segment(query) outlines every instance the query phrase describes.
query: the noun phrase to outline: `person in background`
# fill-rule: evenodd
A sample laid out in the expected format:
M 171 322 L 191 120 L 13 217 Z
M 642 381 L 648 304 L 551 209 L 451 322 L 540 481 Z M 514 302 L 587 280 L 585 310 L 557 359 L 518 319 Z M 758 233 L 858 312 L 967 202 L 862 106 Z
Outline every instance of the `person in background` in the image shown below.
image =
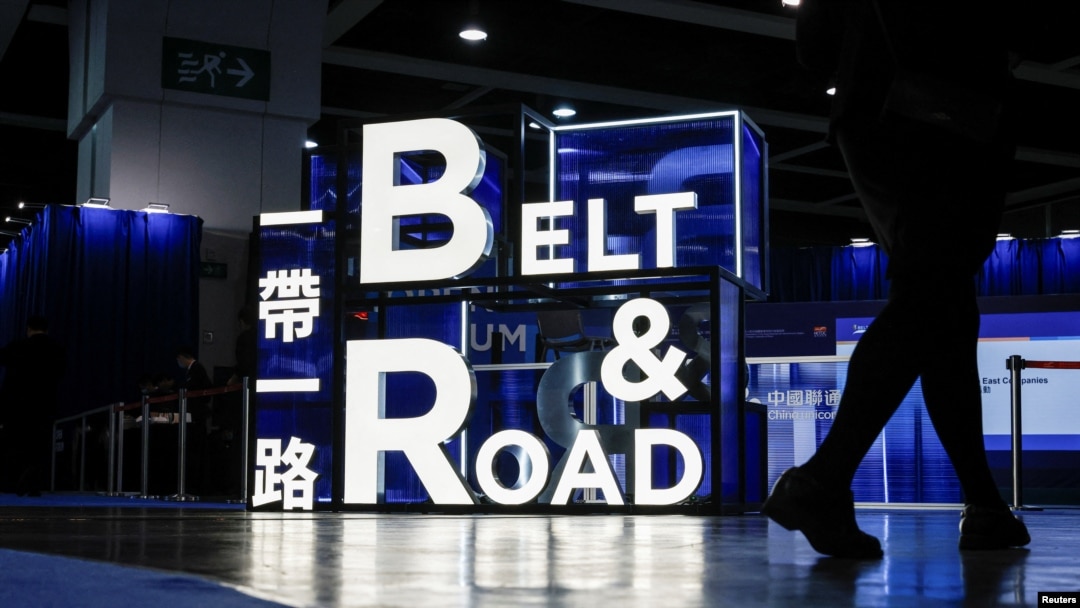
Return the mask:
M 196 360 L 193 348 L 182 346 L 176 350 L 176 361 L 178 366 L 186 372 L 181 386 L 189 391 L 200 391 L 212 388 L 213 384 L 205 367 Z M 211 413 L 211 398 L 202 396 L 188 398 L 187 409 L 195 426 L 202 434 L 206 434 Z
M 0 350 L 0 364 L 5 367 L 4 383 L 0 388 L 0 423 L 3 427 L 5 489 L 13 489 L 19 495 L 37 496 L 45 489 L 50 468 L 52 449 L 52 425 L 57 409 L 58 386 L 66 370 L 65 352 L 60 343 L 48 334 L 49 322 L 44 316 L 32 316 L 27 320 L 26 337 L 14 341 Z
M 828 141 L 837 145 L 878 242 L 889 256 L 890 293 L 886 304 L 858 342 L 849 363 L 847 379 L 833 426 L 810 461 L 782 473 L 761 511 L 785 528 L 801 531 L 817 552 L 838 557 L 875 558 L 884 555 L 879 540 L 859 529 L 855 517 L 851 486 L 857 467 L 917 379 L 933 426 L 956 472 L 966 504 L 960 521 L 960 549 L 1000 549 L 1025 545 L 1031 541 L 1026 528 L 1004 502 L 989 469 L 984 445 L 977 351 L 980 321 L 974 278 L 993 248 L 1005 201 L 1007 170 L 1014 152 L 1008 102 L 1011 76 L 1002 5 L 986 6 L 974 12 L 961 4 L 920 0 L 802 0 L 797 17 L 797 50 L 800 63 L 835 83 Z
M 195 493 L 202 492 L 206 487 L 206 457 L 208 438 L 212 414 L 212 396 L 193 396 L 187 398 L 187 411 L 190 415 L 191 421 L 187 434 L 187 489 Z M 194 348 L 182 346 L 176 350 L 176 361 L 178 366 L 185 371 L 181 387 L 189 392 L 200 391 L 212 388 L 213 384 L 205 367 L 195 359 Z

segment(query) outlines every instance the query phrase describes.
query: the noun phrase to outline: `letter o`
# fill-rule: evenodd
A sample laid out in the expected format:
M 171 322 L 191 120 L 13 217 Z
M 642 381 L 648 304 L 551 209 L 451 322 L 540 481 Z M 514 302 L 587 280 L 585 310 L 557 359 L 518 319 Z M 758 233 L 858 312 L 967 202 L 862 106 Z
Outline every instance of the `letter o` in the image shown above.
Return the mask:
M 547 485 L 550 471 L 549 454 L 548 450 L 541 440 L 529 433 L 519 430 L 505 430 L 494 434 L 482 445 L 477 455 L 476 475 L 481 491 L 493 501 L 499 504 L 515 505 L 523 504 L 535 499 Z M 495 460 L 499 452 L 512 447 L 517 448 L 511 451 L 519 464 L 519 477 L 512 486 L 507 486 L 495 476 Z

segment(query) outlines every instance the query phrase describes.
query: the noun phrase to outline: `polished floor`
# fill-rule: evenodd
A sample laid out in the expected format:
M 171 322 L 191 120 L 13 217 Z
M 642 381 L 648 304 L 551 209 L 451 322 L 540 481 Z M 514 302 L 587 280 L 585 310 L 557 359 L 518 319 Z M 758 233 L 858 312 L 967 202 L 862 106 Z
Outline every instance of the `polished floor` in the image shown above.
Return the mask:
M 1080 591 L 1080 509 L 1056 509 L 1023 512 L 1034 542 L 1025 550 L 962 552 L 957 550 L 957 509 L 860 509 L 858 516 L 863 529 L 883 539 L 884 559 L 859 561 L 824 558 L 815 553 L 802 537 L 753 514 L 712 517 L 675 515 L 485 516 L 335 513 L 249 513 L 237 508 L 116 506 L 51 506 L 47 503 L 21 503 L 11 496 L 0 502 L 0 547 L 191 575 L 287 606 L 453 607 L 458 606 L 665 606 L 1037 606 L 1038 591 Z M 124 604 L 122 584 L 113 604 Z

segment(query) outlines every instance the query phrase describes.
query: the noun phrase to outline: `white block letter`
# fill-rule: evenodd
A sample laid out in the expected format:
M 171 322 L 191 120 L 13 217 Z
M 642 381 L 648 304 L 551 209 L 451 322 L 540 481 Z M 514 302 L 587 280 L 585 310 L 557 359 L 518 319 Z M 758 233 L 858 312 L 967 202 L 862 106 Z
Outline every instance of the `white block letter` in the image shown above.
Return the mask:
M 549 472 L 549 453 L 542 441 L 525 431 L 510 429 L 495 433 L 482 445 L 477 455 L 476 464 L 477 480 L 481 490 L 495 503 L 517 505 L 531 501 L 537 497 L 547 484 Z M 514 483 L 507 485 L 497 478 L 495 471 L 496 457 L 502 450 L 509 450 L 517 460 L 519 471 L 519 477 Z
M 604 199 L 588 199 L 588 271 L 618 270 L 631 270 L 640 268 L 639 254 L 608 255 L 606 249 L 607 224 L 606 219 L 606 207 Z
M 555 230 L 553 226 L 555 217 L 568 216 L 573 215 L 573 200 L 523 204 L 521 211 L 521 239 L 522 257 L 521 266 L 523 275 L 530 275 L 560 273 L 572 273 L 574 269 L 574 260 L 570 258 L 555 259 L 555 246 L 569 244 L 569 230 Z M 537 259 L 538 247 L 549 247 L 551 252 L 550 259 Z M 546 230 L 540 231 L 537 224 L 540 219 L 550 219 L 552 225 Z
M 688 498 L 699 486 L 703 472 L 702 456 L 699 449 L 690 437 L 683 433 L 672 429 L 656 428 L 635 430 L 635 488 L 634 503 L 642 505 L 667 505 L 676 504 Z M 683 456 L 684 468 L 682 477 L 673 487 L 665 489 L 652 488 L 652 446 L 663 444 L 670 446 Z
M 493 226 L 488 212 L 468 196 L 483 176 L 486 158 L 481 142 L 473 132 L 463 124 L 447 119 L 423 119 L 411 121 L 365 125 L 363 129 L 363 164 L 360 283 L 401 282 L 454 278 L 468 274 L 487 258 L 493 245 Z M 447 242 L 437 247 L 422 249 L 399 249 L 398 217 L 438 213 L 447 217 L 453 226 L 453 233 Z M 433 183 L 400 185 L 401 153 L 435 150 L 445 158 L 446 172 Z
M 599 440 L 599 433 L 594 429 L 583 429 L 578 432 L 555 491 L 552 497 L 551 504 L 567 505 L 574 489 L 597 488 L 602 489 L 607 505 L 623 505 L 624 501 L 617 481 L 611 468 L 606 454 Z M 585 462 L 591 463 L 594 472 L 584 472 Z
M 478 501 L 458 472 L 445 448 L 444 442 L 458 434 L 468 421 L 475 400 L 476 388 L 474 374 L 465 359 L 454 349 L 435 340 L 413 339 L 347 341 L 346 360 L 344 503 L 376 504 L 380 490 L 380 453 L 386 451 L 403 451 L 435 504 L 473 504 Z M 414 418 L 385 418 L 384 375 L 393 372 L 420 372 L 431 378 L 436 388 L 435 401 L 428 413 Z
M 692 209 L 697 208 L 697 197 L 695 192 L 682 192 L 677 193 L 650 195 L 642 195 L 635 197 L 635 211 L 639 214 L 656 213 L 656 268 L 667 268 L 674 267 L 676 237 L 675 233 L 674 212 L 680 209 Z

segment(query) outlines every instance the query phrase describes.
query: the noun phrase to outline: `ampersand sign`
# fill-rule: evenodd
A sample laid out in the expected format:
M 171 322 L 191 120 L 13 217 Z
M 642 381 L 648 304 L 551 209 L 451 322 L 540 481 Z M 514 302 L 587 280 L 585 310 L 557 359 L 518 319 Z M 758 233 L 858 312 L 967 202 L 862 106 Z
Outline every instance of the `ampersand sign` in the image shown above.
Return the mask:
M 628 302 L 620 307 L 614 317 L 612 326 L 613 334 L 618 344 L 605 357 L 601 367 L 601 380 L 605 388 L 612 396 L 625 401 L 642 401 L 662 392 L 672 401 L 686 392 L 686 388 L 675 376 L 687 354 L 672 346 L 661 360 L 650 349 L 661 344 L 668 335 L 670 321 L 666 309 L 657 301 L 646 298 L 639 298 Z M 631 361 L 648 377 L 638 382 L 628 381 L 624 374 L 624 366 Z M 634 323 L 640 316 L 649 320 L 649 329 L 639 337 L 634 330 Z

